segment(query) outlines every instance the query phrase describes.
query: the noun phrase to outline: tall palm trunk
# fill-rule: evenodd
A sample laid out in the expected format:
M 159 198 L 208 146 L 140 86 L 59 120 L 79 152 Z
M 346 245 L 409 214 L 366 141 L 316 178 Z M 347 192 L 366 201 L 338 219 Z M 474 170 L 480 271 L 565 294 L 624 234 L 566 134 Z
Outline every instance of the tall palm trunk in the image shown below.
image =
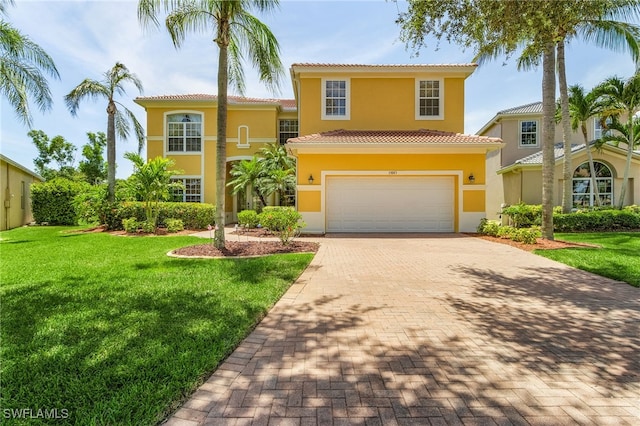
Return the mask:
M 595 168 L 593 158 L 589 144 L 588 140 L 586 123 L 583 121 L 581 127 L 586 147 L 586 151 L 587 153 L 591 179 L 591 186 L 594 192 L 595 202 L 597 206 L 601 206 L 601 202 L 599 193 L 599 189 L 597 185 Z
M 216 229 L 214 235 L 214 245 L 218 248 L 225 248 L 225 231 L 224 233 L 225 219 L 226 171 L 226 145 L 227 123 L 227 115 L 228 101 L 227 97 L 228 77 L 228 55 L 229 33 L 229 22 L 225 20 L 220 20 L 218 27 L 218 36 L 216 40 L 219 47 L 218 80 L 218 99 L 217 122 L 216 161 L 216 210 L 215 217 Z
M 555 162 L 554 147 L 555 124 L 554 120 L 555 110 L 555 44 L 551 42 L 546 43 L 543 55 L 543 74 L 542 87 L 543 109 L 542 142 L 543 163 L 542 172 L 542 224 L 541 229 L 543 239 L 554 240 L 553 217 L 553 210 L 554 204 L 553 195 Z
M 565 47 L 564 40 L 560 40 L 557 44 L 557 57 L 558 79 L 560 95 L 561 110 L 563 133 L 563 145 L 564 149 L 563 164 L 563 194 L 562 199 L 563 213 L 570 213 L 573 206 L 573 192 L 572 181 L 573 173 L 571 153 L 571 138 L 572 134 L 570 118 L 568 90 L 565 65 Z
M 108 202 L 112 204 L 115 200 L 115 187 L 116 165 L 116 145 L 115 122 L 116 107 L 114 102 L 111 100 L 108 105 L 107 110 L 108 117 L 107 130 L 107 158 L 108 168 L 107 173 L 108 193 Z
M 626 160 L 623 180 L 622 187 L 620 193 L 620 197 L 618 203 L 618 208 L 622 210 L 626 196 L 626 191 L 628 186 L 631 164 L 632 156 L 634 149 L 635 141 L 633 115 L 632 111 L 630 109 L 628 116 L 629 135 L 628 142 Z

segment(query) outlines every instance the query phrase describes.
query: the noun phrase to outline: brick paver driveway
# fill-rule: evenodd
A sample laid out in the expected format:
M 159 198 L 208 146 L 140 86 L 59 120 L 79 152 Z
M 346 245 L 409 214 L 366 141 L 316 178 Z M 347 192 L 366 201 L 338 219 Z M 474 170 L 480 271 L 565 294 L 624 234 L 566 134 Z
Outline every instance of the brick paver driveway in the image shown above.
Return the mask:
M 461 235 L 444 235 L 409 238 L 381 237 L 359 238 L 353 237 L 325 238 L 313 263 L 247 339 L 172 418 L 167 424 L 269 424 L 313 425 L 350 424 L 551 424 L 640 424 L 640 289 L 585 273 L 511 247 Z

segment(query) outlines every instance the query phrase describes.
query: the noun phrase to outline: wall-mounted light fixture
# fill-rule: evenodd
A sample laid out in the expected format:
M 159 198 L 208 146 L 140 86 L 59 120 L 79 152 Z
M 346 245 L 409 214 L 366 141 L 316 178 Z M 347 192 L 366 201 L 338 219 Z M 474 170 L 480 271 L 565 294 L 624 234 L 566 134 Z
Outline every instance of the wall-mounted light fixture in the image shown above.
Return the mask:
M 468 181 L 471 183 L 474 183 L 475 181 L 475 177 L 472 172 L 468 177 Z
M 313 176 L 314 175 L 310 174 L 308 180 L 309 184 L 313 184 L 314 180 Z

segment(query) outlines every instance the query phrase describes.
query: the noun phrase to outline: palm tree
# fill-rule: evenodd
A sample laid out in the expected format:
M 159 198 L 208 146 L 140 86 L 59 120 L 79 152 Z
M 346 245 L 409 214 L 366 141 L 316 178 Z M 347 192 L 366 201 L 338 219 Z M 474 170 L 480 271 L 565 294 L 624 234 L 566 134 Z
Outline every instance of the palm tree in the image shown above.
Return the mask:
M 557 53 L 559 88 L 563 122 L 563 141 L 565 154 L 571 151 L 571 132 L 569 124 L 570 117 L 569 104 L 569 97 L 566 77 L 564 47 L 566 41 L 579 37 L 598 46 L 617 51 L 627 50 L 636 64 L 640 61 L 640 27 L 623 21 L 640 14 L 640 3 L 635 0 L 618 0 L 612 3 L 603 3 L 600 16 L 594 15 L 592 10 L 582 14 L 574 15 L 575 19 L 560 23 L 558 32 Z M 569 213 L 573 205 L 572 196 L 572 181 L 573 171 L 570 155 L 565 155 L 563 161 L 563 176 L 564 180 L 563 195 L 563 212 Z M 599 8 L 598 4 L 594 3 L 595 8 Z
M 618 203 L 618 209 L 623 207 L 629 180 L 632 156 L 637 140 L 635 122 L 638 120 L 633 117 L 640 109 L 640 72 L 625 81 L 617 77 L 611 77 L 594 89 L 594 92 L 599 95 L 604 105 L 603 116 L 611 118 L 619 123 L 618 116 L 625 114 L 626 125 L 619 124 L 616 129 L 608 124 L 607 127 L 615 130 L 621 130 L 626 139 L 619 141 L 627 144 L 627 151 L 623 182 Z M 623 129 L 625 125 L 628 129 Z
M 59 75 L 53 60 L 42 48 L 3 19 L 0 19 L 0 90 L 14 110 L 19 119 L 30 128 L 32 124 L 32 117 L 29 105 L 29 98 L 33 99 L 40 110 L 44 112 L 50 109 L 52 105 L 51 93 L 45 75 L 58 79 Z M 0 0 L 0 15 L 6 14 L 6 6 L 14 4 L 12 0 Z
M 599 207 L 601 203 L 596 182 L 595 169 L 590 145 L 587 133 L 587 122 L 594 117 L 599 117 L 603 110 L 603 104 L 599 102 L 597 93 L 593 91 L 585 94 L 583 86 L 578 85 L 573 85 L 568 88 L 569 92 L 568 103 L 569 101 L 570 123 L 571 127 L 574 132 L 580 128 L 585 143 L 591 176 L 591 186 L 594 191 L 596 203 Z M 569 154 L 565 150 L 565 156 Z
M 271 170 L 261 179 L 260 184 L 264 192 L 268 195 L 275 193 L 278 195 L 279 205 L 286 205 L 286 193 L 296 186 L 296 181 L 294 169 L 277 169 Z
M 158 157 L 145 163 L 144 159 L 139 154 L 128 152 L 123 155 L 134 164 L 134 172 L 125 183 L 126 187 L 135 197 L 139 197 L 145 204 L 145 214 L 147 223 L 154 227 L 157 225 L 158 207 L 160 201 L 165 201 L 170 199 L 172 189 L 183 189 L 183 184 L 179 182 L 171 182 L 171 176 L 183 173 L 177 170 L 171 170 L 175 163 L 174 160 L 161 157 Z
M 108 171 L 107 175 L 108 187 L 108 200 L 111 204 L 115 199 L 116 151 L 116 134 L 126 140 L 130 133 L 132 124 L 138 143 L 138 154 L 142 151 L 144 144 L 144 130 L 132 112 L 114 98 L 116 94 L 125 94 L 124 83 L 131 83 L 142 93 L 143 89 L 142 84 L 136 75 L 130 72 L 124 64 L 116 63 L 114 67 L 104 73 L 104 77 L 101 81 L 86 79 L 73 89 L 64 99 L 72 115 L 76 117 L 80 102 L 85 98 L 106 99 L 108 103 L 107 108 L 108 121 L 107 126 L 107 155 Z
M 234 83 L 240 95 L 244 92 L 243 50 L 247 52 L 249 61 L 258 69 L 260 80 L 275 90 L 279 85 L 283 70 L 279 55 L 279 45 L 274 35 L 267 26 L 249 13 L 253 10 L 268 12 L 279 6 L 279 0 L 139 0 L 138 17 L 144 25 L 159 25 L 158 15 L 161 11 L 169 13 L 164 23 L 177 49 L 184 42 L 187 32 L 197 32 L 210 30 L 215 33 L 214 40 L 219 49 L 218 66 L 218 96 L 216 158 L 216 228 L 214 241 L 216 248 L 224 248 L 226 153 L 227 115 L 227 91 L 229 82 Z
M 230 171 L 232 178 L 227 184 L 227 186 L 232 186 L 232 194 L 244 193 L 249 186 L 254 194 L 259 197 L 264 207 L 267 205 L 265 194 L 262 189 L 261 180 L 264 176 L 264 165 L 260 158 L 255 156 L 250 160 L 244 160 L 234 163 Z

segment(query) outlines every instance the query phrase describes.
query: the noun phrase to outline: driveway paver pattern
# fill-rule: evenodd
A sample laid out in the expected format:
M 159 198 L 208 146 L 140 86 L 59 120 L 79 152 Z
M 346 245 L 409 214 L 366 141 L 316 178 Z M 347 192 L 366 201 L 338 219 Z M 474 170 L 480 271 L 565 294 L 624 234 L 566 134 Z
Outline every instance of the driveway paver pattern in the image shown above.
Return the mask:
M 515 248 L 459 234 L 410 236 L 334 236 L 321 239 L 321 247 L 311 264 L 257 327 L 166 424 L 171 425 L 499 425 L 640 424 L 640 289 L 566 266 Z

